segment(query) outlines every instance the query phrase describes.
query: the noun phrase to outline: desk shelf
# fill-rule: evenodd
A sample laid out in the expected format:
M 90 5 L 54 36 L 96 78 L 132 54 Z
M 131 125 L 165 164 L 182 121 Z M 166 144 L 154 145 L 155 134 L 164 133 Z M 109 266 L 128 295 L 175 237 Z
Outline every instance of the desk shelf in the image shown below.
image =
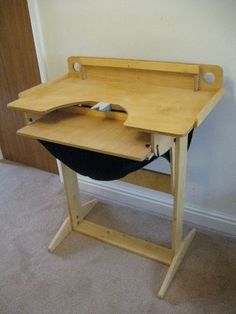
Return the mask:
M 126 117 L 126 114 L 118 113 L 109 113 L 99 112 L 77 107 L 77 108 L 69 110 L 54 111 L 19 130 L 17 133 L 21 135 L 60 144 L 84 149 L 135 160 L 142 161 L 150 156 L 151 156 L 150 139 L 150 134 L 138 131 L 134 129 L 125 127 L 123 124 L 123 120 L 122 116 Z

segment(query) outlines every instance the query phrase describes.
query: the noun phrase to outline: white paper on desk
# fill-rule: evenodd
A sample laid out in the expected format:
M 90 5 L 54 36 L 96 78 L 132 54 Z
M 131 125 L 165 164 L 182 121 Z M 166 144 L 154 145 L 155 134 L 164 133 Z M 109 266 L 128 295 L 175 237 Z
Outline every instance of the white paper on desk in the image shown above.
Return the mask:
M 111 105 L 110 103 L 100 102 L 90 108 L 93 110 L 104 111 L 104 112 L 107 111 L 111 111 Z

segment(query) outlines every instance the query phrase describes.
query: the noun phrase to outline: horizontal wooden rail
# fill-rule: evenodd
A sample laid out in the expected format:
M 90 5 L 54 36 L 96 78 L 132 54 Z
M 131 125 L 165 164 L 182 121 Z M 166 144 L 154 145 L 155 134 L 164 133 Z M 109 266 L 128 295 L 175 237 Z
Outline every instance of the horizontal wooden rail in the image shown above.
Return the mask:
M 162 263 L 168 265 L 170 265 L 174 255 L 172 250 L 138 238 L 131 236 L 109 228 L 102 226 L 86 220 L 77 225 L 73 230 L 80 233 L 94 238 L 101 241 L 114 245 L 118 247 L 126 250 Z
M 141 170 L 136 171 L 129 174 L 121 179 L 121 181 L 128 183 L 133 184 L 147 188 L 154 190 L 160 191 L 162 192 L 171 194 L 171 179 L 170 175 L 145 169 L 141 169 Z
M 81 66 L 98 66 L 102 67 L 125 68 L 146 70 L 181 73 L 196 75 L 199 74 L 199 65 L 194 64 L 190 64 L 166 62 L 148 61 L 138 60 L 120 59 L 98 58 L 80 57 L 72 57 L 68 60 L 75 61 L 77 59 Z

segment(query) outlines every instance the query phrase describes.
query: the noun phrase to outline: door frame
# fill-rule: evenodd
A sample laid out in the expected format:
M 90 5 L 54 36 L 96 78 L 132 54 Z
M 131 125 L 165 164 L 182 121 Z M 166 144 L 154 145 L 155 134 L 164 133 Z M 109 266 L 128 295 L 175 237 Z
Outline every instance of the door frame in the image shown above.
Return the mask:
M 43 83 L 48 81 L 48 77 L 46 68 L 45 55 L 45 51 L 43 39 L 42 31 L 39 12 L 37 1 L 33 0 L 27 0 L 29 12 L 30 19 L 32 30 L 33 36 L 36 52 L 41 80 L 42 82 Z
M 33 0 L 27 0 L 30 19 L 32 30 L 34 42 L 36 53 L 38 64 L 40 74 L 41 82 L 44 83 L 48 81 L 48 77 L 45 58 L 45 50 L 43 38 L 42 31 L 40 16 L 37 1 Z M 60 178 L 61 183 L 62 181 L 61 164 L 59 160 L 57 158 L 56 160 Z M 1 148 L 0 150 L 0 159 L 1 157 Z

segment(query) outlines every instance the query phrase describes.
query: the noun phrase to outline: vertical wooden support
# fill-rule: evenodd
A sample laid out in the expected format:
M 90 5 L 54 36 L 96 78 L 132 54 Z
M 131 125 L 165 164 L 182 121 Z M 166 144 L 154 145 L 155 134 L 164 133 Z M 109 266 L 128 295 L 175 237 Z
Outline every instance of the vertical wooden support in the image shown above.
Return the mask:
M 82 220 L 80 216 L 80 211 L 81 205 L 79 192 L 78 181 L 76 172 L 71 169 L 64 164 L 62 162 L 61 165 L 64 183 L 64 189 L 67 200 L 67 205 L 71 223 L 72 229 L 78 224 L 80 220 Z
M 170 158 L 171 174 L 171 191 L 172 195 L 174 195 L 174 191 L 175 175 L 175 143 L 170 150 Z
M 173 218 L 172 241 L 172 248 L 175 253 L 179 250 L 182 239 L 183 231 L 183 212 L 185 192 L 185 180 L 186 176 L 187 156 L 187 142 L 188 136 L 183 136 L 185 137 L 180 137 L 176 138 L 175 146 L 174 177 L 174 199 Z
M 61 163 L 61 169 L 63 177 L 64 185 L 64 189 L 67 201 L 67 206 L 69 215 L 61 226 L 51 242 L 48 248 L 50 252 L 54 251 L 57 246 L 62 242 L 71 231 L 75 229 L 77 225 L 81 222 L 90 211 L 97 203 L 96 199 L 91 200 L 82 205 L 81 205 L 79 189 L 77 177 L 77 173 L 65 165 L 66 164 Z
M 171 169 L 173 178 L 172 179 L 173 194 L 174 198 L 173 219 L 172 246 L 172 250 L 174 254 L 170 267 L 168 270 L 164 280 L 158 293 L 158 298 L 163 298 L 182 261 L 194 237 L 196 231 L 193 229 L 187 236 L 184 240 L 182 240 L 183 234 L 183 217 L 184 207 L 185 185 L 186 176 L 187 156 L 187 143 L 188 135 L 176 138 L 175 146 L 172 150 L 172 169 Z
M 97 200 L 93 199 L 89 201 L 84 204 L 81 204 L 80 197 L 79 187 L 78 183 L 77 174 L 76 172 L 65 165 L 65 164 L 61 163 L 61 168 L 63 177 L 64 185 L 64 189 L 67 200 L 68 211 L 69 213 L 72 229 L 73 229 L 86 217 L 93 207 L 97 204 Z
M 87 79 L 87 73 L 86 66 L 85 65 L 81 65 L 81 76 L 82 80 L 83 80 Z
M 195 75 L 194 76 L 194 91 L 198 91 L 199 89 L 199 82 L 200 78 L 199 74 Z
M 65 165 L 66 164 L 61 163 L 61 168 L 63 177 L 64 185 L 64 189 L 67 201 L 67 206 L 69 215 L 63 223 L 54 237 L 49 245 L 48 250 L 52 253 L 58 245 L 64 240 L 71 231 L 75 228 L 79 221 L 80 217 L 80 208 L 81 208 L 77 176 L 76 172 L 75 172 Z

